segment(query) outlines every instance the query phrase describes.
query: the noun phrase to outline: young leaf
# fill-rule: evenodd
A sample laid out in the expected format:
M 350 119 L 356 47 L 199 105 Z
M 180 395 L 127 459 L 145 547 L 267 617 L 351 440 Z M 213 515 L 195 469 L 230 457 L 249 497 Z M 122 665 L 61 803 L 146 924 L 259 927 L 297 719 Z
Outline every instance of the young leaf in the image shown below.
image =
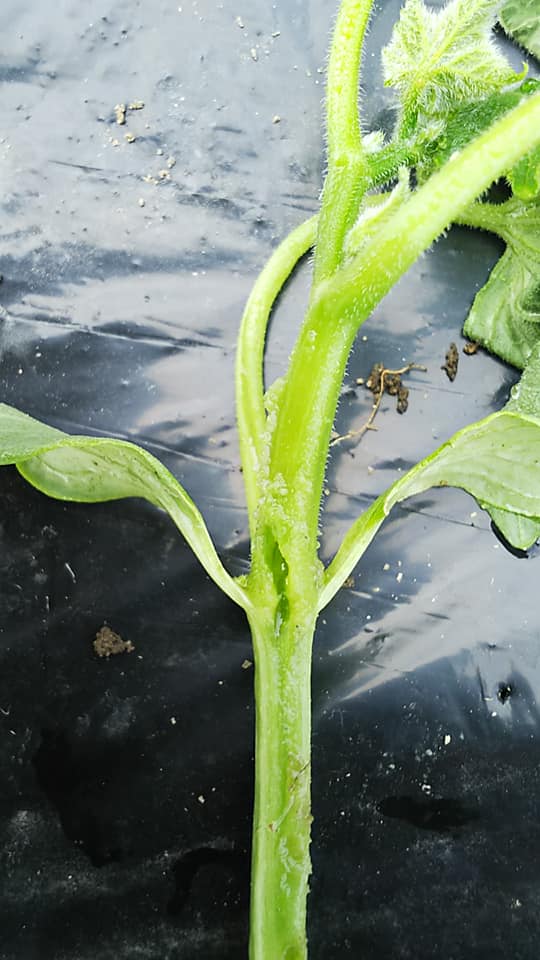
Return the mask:
M 498 3 L 491 0 L 452 0 L 438 11 L 428 9 L 422 0 L 407 0 L 390 43 L 383 51 L 383 62 L 386 85 L 394 87 L 398 90 L 403 112 L 402 128 L 407 134 L 431 118 L 443 117 L 458 105 L 479 99 L 521 78 L 514 73 L 505 57 L 496 48 L 489 33 L 497 18 Z
M 249 602 L 241 586 L 226 571 L 219 559 L 202 516 L 186 492 L 168 470 L 148 452 L 126 441 L 69 435 L 50 427 L 7 405 L 0 403 L 0 465 L 15 464 L 23 477 L 41 492 L 57 499 L 80 502 L 100 502 L 129 497 L 141 497 L 166 511 L 183 535 L 210 576 L 229 597 L 247 609 Z
M 531 53 L 540 59 L 540 0 L 506 0 L 500 16 L 500 21 L 506 32 Z
M 350 573 L 393 506 L 405 499 L 435 486 L 456 486 L 469 492 L 488 513 L 510 543 L 519 548 L 527 548 L 537 539 L 540 529 L 540 346 L 537 346 L 523 376 L 510 401 L 503 410 L 463 429 L 392 485 L 351 527 L 336 555 L 326 571 L 320 599 L 320 609 L 327 604 Z

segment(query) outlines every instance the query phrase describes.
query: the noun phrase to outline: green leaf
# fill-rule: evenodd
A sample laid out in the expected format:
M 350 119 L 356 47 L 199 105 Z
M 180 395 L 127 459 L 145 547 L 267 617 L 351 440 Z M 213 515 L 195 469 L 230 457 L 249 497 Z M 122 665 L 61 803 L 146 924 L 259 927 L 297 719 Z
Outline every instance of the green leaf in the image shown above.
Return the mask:
M 531 53 L 540 59 L 540 0 L 506 0 L 500 16 L 500 20 L 506 32 Z
M 532 519 L 519 514 L 513 513 L 496 508 L 492 505 L 489 505 L 488 511 L 496 527 L 510 545 L 522 550 L 526 550 L 540 538 L 540 519 Z
M 393 484 L 351 527 L 336 555 L 326 571 L 320 599 L 320 608 L 326 605 L 350 573 L 394 505 L 409 497 L 436 486 L 456 486 L 469 492 L 488 513 L 510 543 L 522 549 L 528 547 L 537 539 L 540 528 L 540 344 L 535 350 L 519 384 L 513 391 L 511 400 L 503 410 L 459 431 L 446 443 Z
M 226 571 L 219 559 L 202 516 L 188 495 L 171 473 L 149 453 L 134 444 L 125 441 L 68 435 L 42 423 L 7 405 L 0 403 L 0 465 L 15 464 L 23 477 L 40 491 L 56 499 L 80 502 L 101 502 L 129 497 L 141 497 L 166 511 L 183 535 L 208 573 L 226 594 L 246 609 L 249 603 L 243 589 Z
M 533 349 L 531 357 L 520 380 L 513 388 L 511 398 L 506 406 L 506 410 L 511 412 L 540 419 L 540 342 Z M 534 518 L 502 509 L 489 505 L 488 510 L 494 523 L 507 541 L 515 547 L 526 550 L 540 537 L 540 518 Z
M 501 358 L 520 368 L 524 367 L 540 335 L 540 196 L 530 202 L 514 197 L 502 204 L 476 203 L 467 208 L 459 219 L 460 223 L 482 228 L 498 234 L 507 244 L 507 250 L 492 272 L 486 284 L 477 295 L 464 327 L 465 335 L 481 343 Z
M 514 73 L 505 57 L 495 47 L 490 32 L 495 23 L 499 4 L 490 0 L 452 0 L 440 10 L 429 10 L 422 0 L 407 0 L 393 34 L 391 42 L 383 51 L 383 62 L 386 84 L 398 90 L 403 111 L 402 127 L 408 134 L 412 128 L 424 125 L 429 118 L 443 117 L 458 105 L 480 99 L 523 77 Z
M 511 397 L 504 409 L 512 413 L 540 419 L 540 343 L 535 348 L 520 379 L 512 388 Z
M 479 343 L 505 361 L 520 369 L 524 368 L 535 346 L 540 340 L 540 315 L 527 309 L 534 290 L 535 279 L 516 255 L 508 248 L 493 269 L 488 280 L 476 296 L 464 326 L 463 334 L 471 340 Z

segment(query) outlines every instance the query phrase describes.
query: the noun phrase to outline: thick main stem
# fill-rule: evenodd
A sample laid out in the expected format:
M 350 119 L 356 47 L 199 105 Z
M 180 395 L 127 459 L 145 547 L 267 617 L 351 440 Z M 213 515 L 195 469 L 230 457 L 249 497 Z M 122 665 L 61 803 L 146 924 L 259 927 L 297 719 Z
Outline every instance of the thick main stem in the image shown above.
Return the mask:
M 277 630 L 273 620 L 253 619 L 251 623 L 256 663 L 255 685 L 256 717 L 255 805 L 253 827 L 251 906 L 249 960 L 304 960 L 307 956 L 306 931 L 306 906 L 310 865 L 309 853 L 311 818 L 310 804 L 311 652 L 315 621 L 314 617 L 306 623 L 299 622 L 289 615 Z

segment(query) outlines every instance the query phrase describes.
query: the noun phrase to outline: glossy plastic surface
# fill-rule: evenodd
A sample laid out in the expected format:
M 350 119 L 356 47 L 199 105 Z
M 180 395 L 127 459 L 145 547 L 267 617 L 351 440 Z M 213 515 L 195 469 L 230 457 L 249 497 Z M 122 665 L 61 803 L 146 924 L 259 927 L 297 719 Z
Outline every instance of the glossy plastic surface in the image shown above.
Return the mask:
M 1 331 L 2 399 L 71 432 L 93 432 L 135 439 L 162 458 L 194 496 L 230 569 L 240 572 L 247 563 L 246 523 L 233 408 L 234 343 L 242 307 L 255 276 L 278 239 L 316 208 L 321 184 L 323 68 L 333 6 L 321 0 L 253 0 L 242 9 L 227 2 L 100 2 L 4 0 L 0 14 L 2 37 Z M 13 470 L 0 472 L 0 847 L 1 960 L 236 959 L 246 956 L 253 738 L 252 667 L 248 632 L 241 613 L 209 582 L 167 519 L 138 501 L 87 507 L 53 503 L 27 487 Z M 485 515 L 464 493 L 441 490 L 404 504 L 386 524 L 346 587 L 321 617 L 314 654 L 313 867 L 309 933 L 311 960 L 396 960 L 537 958 L 539 936 L 540 857 L 538 560 L 515 558 L 494 538 Z M 328 557 L 357 513 L 398 475 L 462 425 L 501 406 L 517 374 L 486 355 L 460 356 L 457 379 L 451 384 L 441 369 L 449 342 L 456 341 L 469 303 L 499 250 L 496 242 L 456 229 L 413 269 L 365 327 L 349 366 L 338 422 L 340 432 L 359 427 L 370 413 L 371 395 L 354 383 L 378 360 L 393 368 L 411 360 L 429 369 L 409 375 L 409 412 L 399 417 L 388 397 L 375 425 L 359 444 L 335 446 L 329 466 L 322 549 Z M 270 380 L 283 368 L 305 300 L 309 266 L 304 264 L 279 301 L 266 360 Z M 388 124 L 391 96 L 382 88 L 378 55 L 400 3 L 391 1 L 378 14 L 369 36 L 364 85 L 369 119 Z M 134 645 L 134 652 L 104 660 L 95 656 L 91 641 L 104 622 Z M 115 104 L 145 102 L 116 123 Z

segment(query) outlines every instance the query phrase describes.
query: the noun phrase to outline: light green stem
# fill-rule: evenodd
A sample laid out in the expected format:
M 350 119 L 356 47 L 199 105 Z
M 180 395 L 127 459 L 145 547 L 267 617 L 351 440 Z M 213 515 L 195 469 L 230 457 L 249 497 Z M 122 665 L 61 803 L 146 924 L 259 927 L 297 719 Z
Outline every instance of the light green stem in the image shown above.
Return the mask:
M 266 416 L 264 406 L 263 362 L 266 332 L 270 315 L 274 302 L 299 259 L 310 249 L 314 242 L 316 233 L 317 217 L 313 216 L 290 233 L 274 252 L 257 278 L 244 310 L 238 339 L 236 369 L 236 407 L 241 456 L 251 533 L 253 538 L 256 511 L 261 493 L 261 469 L 265 460 L 266 428 Z
M 326 300 L 336 313 L 352 308 L 362 312 L 365 305 L 371 310 L 391 288 L 396 281 L 446 228 L 485 190 L 521 158 L 540 143 L 540 93 L 528 98 L 501 118 L 460 152 L 456 152 L 439 171 L 431 176 L 396 213 L 370 244 L 320 291 L 321 300 Z
M 330 52 L 327 82 L 327 115 L 328 171 L 323 191 L 315 257 L 313 289 L 333 274 L 341 260 L 345 235 L 357 216 L 360 201 L 367 187 L 368 168 L 362 145 L 358 107 L 360 61 L 363 42 L 373 0 L 343 0 L 337 18 Z
M 306 956 L 305 922 L 310 862 L 310 665 L 315 613 L 336 589 L 339 575 L 356 550 L 370 540 L 369 531 L 357 527 L 323 587 L 317 558 L 319 507 L 330 433 L 347 359 L 359 325 L 412 263 L 468 204 L 540 139 L 540 97 L 529 98 L 451 160 L 409 199 L 347 265 L 340 267 L 345 236 L 367 180 L 357 122 L 347 134 L 342 122 L 352 109 L 352 76 L 356 85 L 361 42 L 371 4 L 344 0 L 335 33 L 347 51 L 343 75 L 349 85 L 339 90 L 339 62 L 329 80 L 329 111 L 343 98 L 344 113 L 336 123 L 334 140 L 330 139 L 331 164 L 320 217 L 314 293 L 292 357 L 277 408 L 277 421 L 270 438 L 258 428 L 267 427 L 262 395 L 262 359 L 264 335 L 279 271 L 270 272 L 260 289 L 267 299 L 259 312 L 255 304 L 246 321 L 238 376 L 240 404 L 258 404 L 254 416 L 239 412 L 250 507 L 253 524 L 253 563 L 246 589 L 253 602 L 248 614 L 253 637 L 256 668 L 256 779 L 253 843 L 250 960 L 303 960 Z M 390 502 L 373 508 L 372 522 L 375 527 L 383 520 Z M 260 470 L 267 442 L 271 447 L 268 475 Z M 291 261 L 290 250 L 285 246 L 283 271 Z M 353 25 L 352 13 L 365 18 Z M 255 501 L 263 488 L 261 509 Z M 352 40 L 351 27 L 359 31 Z
M 290 545 L 282 543 L 281 548 L 289 563 L 305 562 L 318 537 L 318 514 L 329 440 L 345 367 L 358 328 L 394 284 L 464 208 L 523 155 L 540 142 L 540 95 L 535 95 L 519 105 L 449 161 L 406 201 L 354 259 L 320 287 L 307 315 L 292 356 L 272 443 L 271 474 L 279 478 L 283 492 L 283 509 L 288 516 L 305 518 L 305 535 L 301 544 L 290 526 Z M 314 355 L 325 358 L 317 377 L 313 376 Z
M 303 960 L 307 957 L 306 914 L 309 875 L 311 870 L 309 851 L 311 822 L 310 794 L 311 678 L 311 657 L 315 615 L 312 608 L 311 619 L 305 623 L 295 618 L 293 610 L 277 631 L 275 620 L 252 619 L 251 624 L 255 653 L 256 740 L 255 755 L 255 802 L 253 826 L 251 902 L 249 960 Z

